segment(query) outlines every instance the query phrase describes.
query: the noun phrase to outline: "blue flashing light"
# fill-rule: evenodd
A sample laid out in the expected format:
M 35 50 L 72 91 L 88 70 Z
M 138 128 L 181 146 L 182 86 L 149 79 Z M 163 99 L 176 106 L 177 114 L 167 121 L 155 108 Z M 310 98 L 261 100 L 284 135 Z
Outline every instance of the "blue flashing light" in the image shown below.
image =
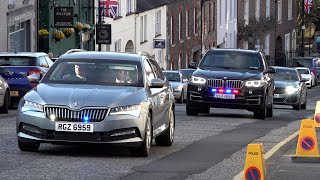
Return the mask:
M 87 116 L 86 116 L 83 118 L 84 122 L 88 122 L 90 118 Z
M 212 89 L 212 92 L 217 92 L 217 89 Z
M 226 93 L 232 93 L 232 90 L 228 89 L 227 88 Z

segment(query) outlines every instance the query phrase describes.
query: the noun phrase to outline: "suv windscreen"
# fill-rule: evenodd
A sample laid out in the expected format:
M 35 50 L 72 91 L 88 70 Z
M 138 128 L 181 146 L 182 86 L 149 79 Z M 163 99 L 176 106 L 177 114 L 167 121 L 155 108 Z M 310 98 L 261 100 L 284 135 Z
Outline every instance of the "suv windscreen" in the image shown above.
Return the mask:
M 235 69 L 245 69 L 258 70 L 262 69 L 263 66 L 258 53 L 257 54 L 242 52 L 221 51 L 210 51 L 205 55 L 200 64 L 199 67 L 200 68 L 204 69 L 209 68 L 216 68 Z
M 35 64 L 36 58 L 32 57 L 0 57 L 0 66 L 35 66 Z
M 312 59 L 293 59 L 293 66 L 296 67 L 307 67 L 309 68 L 313 66 L 312 63 Z

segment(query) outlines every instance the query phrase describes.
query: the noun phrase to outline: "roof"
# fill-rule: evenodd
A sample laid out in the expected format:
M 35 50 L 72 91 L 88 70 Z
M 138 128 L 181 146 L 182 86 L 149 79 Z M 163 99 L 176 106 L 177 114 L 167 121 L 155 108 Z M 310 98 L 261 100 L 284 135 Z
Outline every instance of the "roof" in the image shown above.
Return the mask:
M 43 56 L 47 56 L 47 54 L 42 52 L 16 52 L 18 53 L 10 52 L 2 52 L 1 51 L 0 56 L 15 56 L 22 57 L 20 56 L 27 57 L 36 57 Z
M 253 50 L 241 49 L 229 48 L 231 49 L 227 48 L 211 48 L 211 50 L 218 51 L 237 52 L 253 53 L 257 53 L 260 51 Z
M 307 67 L 295 67 L 295 69 L 310 69 Z
M 137 55 L 139 54 L 129 53 L 111 52 L 105 52 L 89 51 L 86 51 L 82 52 L 76 52 L 69 54 L 65 54 L 60 56 L 59 59 L 106 59 L 123 60 L 136 61 L 140 61 L 142 60 L 142 56 Z
M 171 1 L 173 0 L 137 0 L 137 13 L 139 13 L 153 9 L 167 4 Z

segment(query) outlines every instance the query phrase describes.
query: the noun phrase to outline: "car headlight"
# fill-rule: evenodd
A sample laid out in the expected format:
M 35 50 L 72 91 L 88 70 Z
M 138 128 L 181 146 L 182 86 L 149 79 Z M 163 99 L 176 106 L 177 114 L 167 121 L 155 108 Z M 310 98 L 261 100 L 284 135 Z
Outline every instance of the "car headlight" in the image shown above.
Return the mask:
M 130 115 L 135 117 L 139 117 L 140 116 L 141 106 L 139 105 L 131 105 L 127 106 L 123 106 L 119 107 L 111 108 L 110 113 L 110 115 Z
M 192 76 L 191 79 L 191 83 L 200 84 L 205 84 L 206 83 L 206 79 L 204 78 Z
M 299 87 L 289 86 L 285 88 L 287 89 L 285 90 L 287 94 L 292 94 L 297 92 L 298 90 L 299 92 Z
M 250 81 L 246 81 L 245 84 L 246 87 L 262 87 L 264 85 L 264 81 L 260 80 L 254 80 Z
M 29 101 L 24 100 L 22 105 L 21 110 L 22 112 L 31 111 L 39 112 L 43 112 L 43 105 Z

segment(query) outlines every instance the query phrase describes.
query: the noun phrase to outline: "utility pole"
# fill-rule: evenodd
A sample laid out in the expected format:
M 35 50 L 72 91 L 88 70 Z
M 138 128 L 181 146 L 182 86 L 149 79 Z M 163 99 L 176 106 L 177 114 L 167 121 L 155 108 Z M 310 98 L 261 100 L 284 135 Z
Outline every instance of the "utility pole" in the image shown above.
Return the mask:
M 102 7 L 100 1 L 100 0 L 98 2 L 98 25 L 99 27 L 102 23 L 102 13 L 101 10 L 102 12 Z M 99 42 L 98 47 L 98 51 L 101 51 L 101 46 L 102 46 Z
M 305 17 L 304 4 L 304 0 L 302 0 L 302 47 L 301 45 L 302 49 L 301 47 L 302 50 L 302 54 L 301 54 L 303 58 L 305 56 L 305 52 L 303 51 L 305 51 L 304 42 L 304 37 L 305 23 Z

